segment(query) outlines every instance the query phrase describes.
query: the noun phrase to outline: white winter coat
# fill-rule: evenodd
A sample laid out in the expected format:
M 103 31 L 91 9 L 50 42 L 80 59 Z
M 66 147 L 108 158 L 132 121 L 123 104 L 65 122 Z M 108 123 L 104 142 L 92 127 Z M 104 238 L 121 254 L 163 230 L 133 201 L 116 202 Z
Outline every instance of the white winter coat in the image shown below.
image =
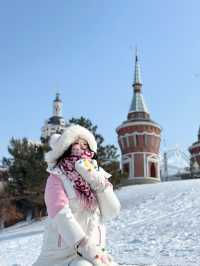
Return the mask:
M 99 245 L 104 248 L 106 244 L 106 229 L 104 223 L 106 221 L 117 216 L 120 210 L 120 204 L 114 192 L 111 184 L 102 192 L 97 192 L 96 195 L 98 201 L 98 205 L 95 211 L 89 211 L 81 206 L 77 198 L 72 184 L 62 173 L 58 167 L 48 170 L 50 175 L 47 181 L 45 192 L 45 202 L 47 206 L 47 212 L 50 207 L 49 204 L 57 204 L 54 202 L 58 199 L 63 207 L 51 218 L 48 212 L 44 234 L 42 249 L 39 257 L 33 266 L 68 266 L 71 261 L 78 256 L 76 251 L 75 246 L 85 235 L 92 239 L 95 245 Z M 101 168 L 103 174 L 108 178 L 111 176 Z M 51 179 L 54 179 L 54 188 L 50 187 Z M 57 189 L 57 199 L 50 196 L 54 194 Z M 62 199 L 62 195 L 67 196 L 67 201 Z

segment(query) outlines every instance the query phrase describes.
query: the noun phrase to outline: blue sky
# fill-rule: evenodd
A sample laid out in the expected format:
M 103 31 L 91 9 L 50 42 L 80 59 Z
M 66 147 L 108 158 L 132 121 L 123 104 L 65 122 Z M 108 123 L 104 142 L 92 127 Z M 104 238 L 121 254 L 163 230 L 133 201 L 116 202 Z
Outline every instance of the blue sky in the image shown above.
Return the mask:
M 143 94 L 153 120 L 159 123 L 163 128 L 161 149 L 163 149 L 163 138 L 168 149 L 172 148 L 178 144 L 183 150 L 187 150 L 188 146 L 197 139 L 197 133 L 200 122 L 199 114 L 200 84 L 200 1 L 175 0 L 171 1 L 119 0 L 99 1 L 95 0 L 41 1 L 9 0 L 0 2 L 0 102 L 1 127 L 0 136 L 0 157 L 8 155 L 7 148 L 9 141 L 12 136 L 19 138 L 26 136 L 31 139 L 39 139 L 44 120 L 52 116 L 52 104 L 56 91 L 60 91 L 63 102 L 63 114 L 66 120 L 75 117 L 83 116 L 90 119 L 93 123 L 98 125 L 99 132 L 103 135 L 107 144 L 118 144 L 115 129 L 126 117 L 131 101 L 132 93 L 134 49 L 130 48 L 137 46 L 139 50 L 139 57 L 142 69 Z

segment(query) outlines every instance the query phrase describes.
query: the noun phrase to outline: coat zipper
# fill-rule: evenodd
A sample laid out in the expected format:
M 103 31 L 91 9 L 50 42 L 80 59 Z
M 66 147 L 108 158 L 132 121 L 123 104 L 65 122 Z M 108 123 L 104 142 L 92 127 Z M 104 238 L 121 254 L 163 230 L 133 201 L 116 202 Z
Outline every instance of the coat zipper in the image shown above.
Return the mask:
M 101 234 L 101 230 L 99 225 L 98 224 L 99 236 L 99 245 L 101 245 L 102 239 L 100 238 L 102 238 Z
M 59 248 L 60 246 L 61 248 L 61 239 L 62 241 L 61 236 L 59 233 L 58 240 L 58 244 L 57 242 Z

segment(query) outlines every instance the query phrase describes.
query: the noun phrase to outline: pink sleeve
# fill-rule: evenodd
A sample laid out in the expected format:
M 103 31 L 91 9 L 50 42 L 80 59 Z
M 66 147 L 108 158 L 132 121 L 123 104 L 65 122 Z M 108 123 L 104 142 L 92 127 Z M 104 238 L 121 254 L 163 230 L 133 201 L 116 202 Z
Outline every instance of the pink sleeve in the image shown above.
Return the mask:
M 66 193 L 64 190 L 63 184 L 59 177 L 55 175 L 50 175 L 47 180 L 46 186 L 45 189 L 45 195 L 44 195 L 46 207 L 47 207 L 47 211 L 48 215 L 52 218 L 67 204 L 69 203 L 69 201 Z

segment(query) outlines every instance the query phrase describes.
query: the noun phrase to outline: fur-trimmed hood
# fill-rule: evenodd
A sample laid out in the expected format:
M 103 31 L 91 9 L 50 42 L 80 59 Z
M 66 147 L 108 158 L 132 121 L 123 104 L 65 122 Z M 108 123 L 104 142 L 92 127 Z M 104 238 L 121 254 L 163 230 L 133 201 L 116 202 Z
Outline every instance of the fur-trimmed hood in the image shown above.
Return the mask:
M 70 145 L 74 143 L 79 137 L 87 141 L 89 146 L 92 151 L 97 152 L 97 143 L 93 134 L 86 128 L 82 126 L 74 124 L 72 124 L 66 128 L 62 134 L 63 135 L 57 134 L 53 134 L 49 140 L 49 144 L 51 148 L 51 150 L 45 154 L 45 160 L 49 166 L 53 166 L 55 165 L 58 158 L 68 149 Z

